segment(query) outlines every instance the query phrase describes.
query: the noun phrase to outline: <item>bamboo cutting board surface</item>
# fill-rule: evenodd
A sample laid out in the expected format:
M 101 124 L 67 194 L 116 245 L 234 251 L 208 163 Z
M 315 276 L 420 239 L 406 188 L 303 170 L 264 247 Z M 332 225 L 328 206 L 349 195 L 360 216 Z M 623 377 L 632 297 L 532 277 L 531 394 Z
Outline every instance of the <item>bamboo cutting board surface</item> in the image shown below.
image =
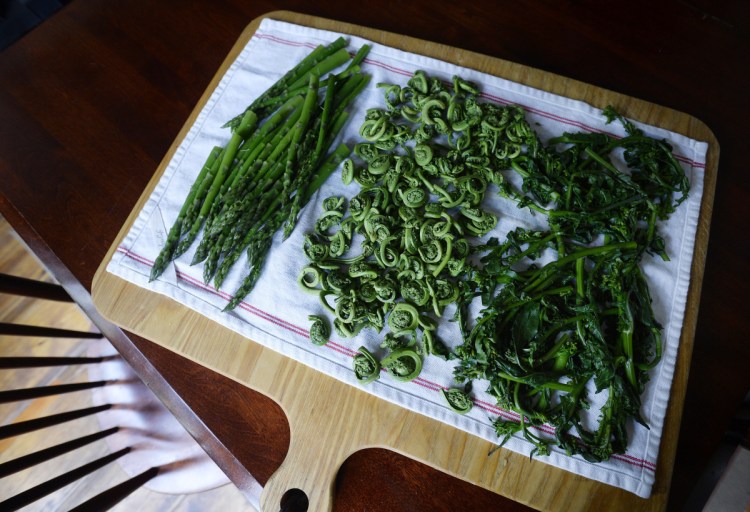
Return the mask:
M 159 294 L 137 286 L 106 272 L 106 267 L 162 175 L 173 154 L 222 76 L 257 29 L 262 18 L 254 20 L 238 39 L 138 201 L 95 275 L 92 292 L 94 303 L 103 315 L 114 323 L 258 391 L 278 402 L 290 422 L 291 442 L 285 462 L 266 484 L 261 501 L 262 510 L 278 510 L 281 498 L 288 489 L 301 489 L 307 494 L 312 511 L 330 510 L 335 474 L 349 454 L 368 447 L 385 447 L 426 463 L 455 476 L 541 510 L 589 510 L 656 511 L 665 509 L 675 454 L 694 335 L 718 163 L 718 145 L 709 128 L 691 116 L 596 87 L 514 63 L 416 39 L 349 24 L 279 10 L 265 17 L 361 37 L 406 51 L 426 55 L 601 107 L 614 103 L 628 117 L 709 143 L 703 193 L 686 314 L 651 499 L 645 500 L 623 490 L 576 475 L 501 448 L 492 458 L 486 455 L 495 445 L 448 425 L 393 404 L 326 375 L 260 345 Z

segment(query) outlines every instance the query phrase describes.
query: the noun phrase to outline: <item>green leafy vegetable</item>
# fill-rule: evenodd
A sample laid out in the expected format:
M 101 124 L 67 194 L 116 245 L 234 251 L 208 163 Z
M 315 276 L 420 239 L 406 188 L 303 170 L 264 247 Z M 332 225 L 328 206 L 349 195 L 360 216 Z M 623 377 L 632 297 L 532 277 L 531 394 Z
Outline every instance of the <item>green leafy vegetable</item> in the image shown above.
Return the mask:
M 459 361 L 454 374 L 459 382 L 477 379 L 486 380 L 499 405 L 520 414 L 519 422 L 500 420 L 494 425 L 502 437 L 518 432 L 535 445 L 534 454 L 549 453 L 549 444 L 556 444 L 571 454 L 580 454 L 589 461 L 602 461 L 627 449 L 627 420 L 632 419 L 646 425 L 640 413 L 640 396 L 648 379 L 648 372 L 661 358 L 661 327 L 653 313 L 647 283 L 639 265 L 647 252 L 668 259 L 656 222 L 667 218 L 686 197 L 690 183 L 665 142 L 649 138 L 610 107 L 604 111 L 608 119 L 623 122 L 627 135 L 619 139 L 602 133 L 563 134 L 543 144 L 530 129 L 520 131 L 518 141 L 523 148 L 510 167 L 523 179 L 519 191 L 504 182 L 499 194 L 548 217 L 549 231 L 513 230 L 502 243 L 495 239 L 475 248 L 482 262 L 469 279 L 475 285 L 459 300 L 465 312 L 474 296 L 481 296 L 484 307 L 474 323 L 464 315 L 465 341 L 456 351 Z M 582 413 L 591 407 L 586 387 L 589 382 L 607 396 L 593 431 L 583 424 Z M 529 427 L 545 423 L 556 428 L 554 440 L 529 431 Z M 624 163 L 614 159 L 618 150 L 622 152 Z M 551 261 L 538 263 L 544 255 Z
M 313 233 L 306 235 L 305 252 L 310 261 L 299 280 L 308 289 L 317 290 L 333 318 L 337 334 L 352 338 L 363 328 L 386 329 L 381 348 L 392 352 L 382 360 L 391 375 L 412 377 L 419 355 L 456 358 L 455 377 L 458 382 L 484 382 L 500 407 L 519 414 L 517 422 L 499 418 L 493 424 L 502 442 L 517 434 L 533 444 L 532 455 L 548 455 L 553 445 L 592 461 L 603 461 L 627 448 L 627 423 L 632 419 L 641 423 L 640 400 L 650 370 L 661 360 L 661 327 L 654 314 L 641 263 L 645 255 L 669 259 L 658 227 L 688 195 L 689 182 L 667 143 L 649 137 L 609 106 L 604 112 L 609 122 L 620 121 L 627 134 L 619 138 L 603 133 L 567 133 L 542 142 L 517 105 L 502 106 L 480 101 L 478 87 L 456 76 L 449 86 L 419 70 L 405 85 L 383 84 L 385 108 L 369 110 L 359 132 L 363 139 L 343 166 L 342 181 L 360 189 L 347 203 L 338 197 L 334 214 L 327 206 Z M 490 191 L 546 218 L 545 230 L 514 229 L 504 240 L 482 238 L 496 227 L 498 219 L 482 207 Z M 451 352 L 436 336 L 437 326 L 447 305 L 456 304 L 456 319 L 464 341 Z M 462 412 L 472 401 L 458 390 L 448 390 L 445 397 Z M 590 387 L 604 396 L 600 410 L 591 411 Z M 599 416 L 593 429 L 582 421 L 586 410 Z M 476 298 L 482 300 L 478 316 L 468 314 Z M 555 429 L 554 437 L 540 433 L 543 423 Z M 360 248 L 352 247 L 356 235 L 361 235 Z

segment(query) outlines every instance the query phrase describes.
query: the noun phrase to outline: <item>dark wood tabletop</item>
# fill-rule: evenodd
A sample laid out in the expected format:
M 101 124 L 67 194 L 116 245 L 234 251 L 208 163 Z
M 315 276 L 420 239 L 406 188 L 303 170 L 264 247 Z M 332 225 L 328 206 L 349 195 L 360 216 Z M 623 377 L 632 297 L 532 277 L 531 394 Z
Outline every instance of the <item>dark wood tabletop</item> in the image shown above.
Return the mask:
M 361 2 L 146 0 L 75 0 L 0 55 L 0 211 L 137 371 L 242 490 L 250 473 L 263 484 L 282 462 L 289 443 L 289 429 L 282 411 L 269 399 L 103 320 L 93 307 L 89 294 L 94 273 L 159 163 L 237 37 L 251 20 L 272 10 L 284 9 L 353 23 L 450 45 L 552 72 L 682 111 L 708 124 L 721 145 L 718 178 L 694 349 L 668 509 L 681 511 L 750 387 L 750 334 L 748 230 L 744 223 L 750 221 L 750 150 L 745 122 L 750 116 L 750 2 L 689 0 L 602 2 L 586 0 L 519 2 L 513 1 L 439 2 L 432 0 Z M 356 453 L 342 467 L 336 485 L 335 510 L 508 510 L 529 510 L 523 506 L 394 453 L 375 449 Z

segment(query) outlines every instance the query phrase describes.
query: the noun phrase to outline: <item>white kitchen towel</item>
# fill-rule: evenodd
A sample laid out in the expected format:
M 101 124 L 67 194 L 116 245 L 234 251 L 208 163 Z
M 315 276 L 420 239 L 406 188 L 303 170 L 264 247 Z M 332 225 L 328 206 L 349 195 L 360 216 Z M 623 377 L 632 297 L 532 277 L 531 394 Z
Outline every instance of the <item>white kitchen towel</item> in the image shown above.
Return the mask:
M 361 344 L 377 353 L 380 340 L 377 333 L 365 331 L 353 339 L 340 339 L 334 334 L 326 346 L 313 346 L 308 340 L 309 314 L 326 314 L 317 296 L 300 291 L 296 280 L 305 262 L 301 243 L 320 213 L 322 199 L 333 194 L 352 196 L 358 187 L 344 187 L 337 171 L 301 213 L 299 224 L 291 237 L 283 243 L 277 234 L 260 282 L 230 315 L 221 311 L 247 272 L 241 259 L 218 291 L 202 282 L 202 265 L 189 266 L 195 246 L 171 265 L 157 281 L 149 282 L 149 272 L 189 189 L 212 146 L 226 144 L 230 132 L 220 127 L 244 108 L 317 45 L 330 43 L 341 34 L 266 19 L 228 70 L 174 154 L 157 186 L 107 267 L 108 271 L 137 285 L 168 296 L 255 341 L 356 387 L 351 360 Z M 675 365 L 686 302 L 703 185 L 707 144 L 652 126 L 637 125 L 650 136 L 670 141 L 691 182 L 690 196 L 662 227 L 671 261 L 649 258 L 642 264 L 652 290 L 655 315 L 664 326 L 664 358 L 654 370 L 643 397 L 642 413 L 651 429 L 633 423 L 629 428 L 631 442 L 626 453 L 596 465 L 556 450 L 539 460 L 646 497 L 650 496 Z M 338 139 L 351 145 L 360 141 L 358 130 L 367 108 L 383 108 L 383 92 L 374 85 L 381 82 L 403 84 L 418 69 L 449 82 L 455 74 L 480 85 L 485 101 L 522 106 L 542 138 L 568 131 L 586 131 L 625 134 L 618 124 L 607 125 L 599 110 L 593 106 L 455 65 L 374 43 L 361 69 L 373 76 L 369 86 L 355 102 L 348 125 Z M 445 406 L 439 390 L 455 386 L 452 363 L 433 357 L 426 359 L 422 374 L 412 382 L 400 383 L 386 376 L 364 387 L 366 391 L 494 442 L 498 440 L 490 422 L 498 416 L 516 420 L 518 415 L 498 408 L 481 383 L 474 386 L 475 407 L 465 416 L 455 414 Z M 500 237 L 518 225 L 540 228 L 542 220 L 499 198 L 491 206 L 500 219 L 495 235 Z M 446 323 L 440 326 L 441 339 L 451 346 L 461 344 L 460 336 Z M 518 436 L 504 446 L 525 455 L 534 447 Z M 347 35 L 352 52 L 370 41 Z M 551 427 L 540 429 L 551 434 Z

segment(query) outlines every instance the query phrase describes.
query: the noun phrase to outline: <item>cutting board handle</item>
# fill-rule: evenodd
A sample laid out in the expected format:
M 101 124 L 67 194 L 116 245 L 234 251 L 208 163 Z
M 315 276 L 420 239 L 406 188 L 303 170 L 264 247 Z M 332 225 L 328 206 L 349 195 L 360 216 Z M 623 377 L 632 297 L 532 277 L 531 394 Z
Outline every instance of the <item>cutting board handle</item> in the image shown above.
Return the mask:
M 261 512 L 278 512 L 282 510 L 282 504 L 294 501 L 300 494 L 300 490 L 308 499 L 308 508 L 288 508 L 290 512 L 301 510 L 326 512 L 332 510 L 334 484 L 338 470 L 343 462 L 340 451 L 315 439 L 314 432 L 308 430 L 305 434 L 296 436 L 293 431 L 289 450 L 284 461 L 277 471 L 272 475 L 264 487 L 261 497 Z

